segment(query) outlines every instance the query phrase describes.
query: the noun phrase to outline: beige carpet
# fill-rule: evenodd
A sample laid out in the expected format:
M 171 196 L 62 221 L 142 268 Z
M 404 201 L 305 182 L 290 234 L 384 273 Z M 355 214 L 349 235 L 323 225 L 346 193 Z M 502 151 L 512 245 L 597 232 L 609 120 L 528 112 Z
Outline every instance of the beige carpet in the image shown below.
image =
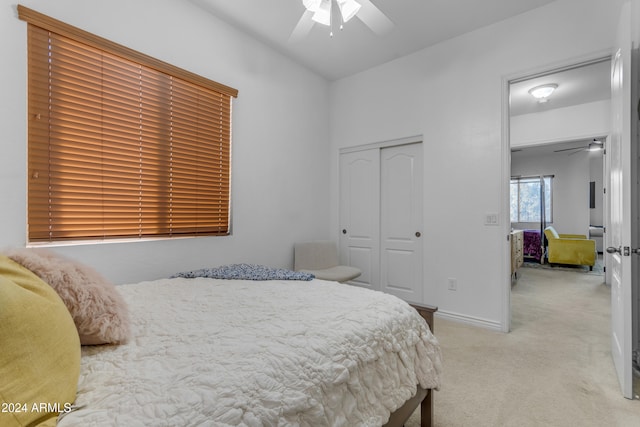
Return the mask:
M 604 263 L 602 254 L 598 254 L 595 265 L 593 267 L 577 265 L 550 264 L 545 260 L 544 264 L 527 259 L 524 261 L 522 268 L 539 268 L 557 271 L 565 271 L 580 272 L 589 274 L 604 275 Z
M 512 332 L 505 334 L 436 318 L 435 332 L 443 348 L 444 370 L 441 390 L 435 393 L 435 426 L 640 426 L 640 400 L 627 400 L 621 396 L 610 354 L 610 293 L 601 276 L 572 272 L 522 268 L 519 272 L 519 278 L 512 291 Z M 419 427 L 419 414 L 415 412 L 406 427 Z

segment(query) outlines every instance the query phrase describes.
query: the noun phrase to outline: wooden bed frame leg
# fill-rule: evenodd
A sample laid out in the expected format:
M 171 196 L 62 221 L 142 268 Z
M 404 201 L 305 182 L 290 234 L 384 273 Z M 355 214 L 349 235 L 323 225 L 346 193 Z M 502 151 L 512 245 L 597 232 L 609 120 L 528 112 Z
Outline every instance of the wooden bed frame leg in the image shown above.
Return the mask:
M 433 419 L 433 390 L 429 390 L 428 394 L 425 398 L 421 403 L 421 427 L 431 427 Z
M 421 401 L 421 416 L 420 423 L 421 427 L 431 427 L 433 423 L 434 409 L 433 411 L 434 401 L 434 390 L 429 390 L 427 396 Z M 433 334 L 434 330 L 434 314 L 439 308 L 432 306 L 412 303 L 412 305 L 426 321 Z

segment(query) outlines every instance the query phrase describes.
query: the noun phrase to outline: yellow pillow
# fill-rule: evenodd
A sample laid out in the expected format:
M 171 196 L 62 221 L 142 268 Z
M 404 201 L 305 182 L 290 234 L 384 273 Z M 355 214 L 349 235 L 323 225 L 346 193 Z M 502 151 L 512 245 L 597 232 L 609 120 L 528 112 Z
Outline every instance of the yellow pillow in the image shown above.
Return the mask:
M 59 412 L 67 411 L 75 399 L 80 367 L 80 344 L 78 334 L 70 314 L 61 299 L 51 287 L 30 271 L 5 256 L 0 255 L 0 402 L 0 426 L 16 426 L 37 425 L 58 416 Z

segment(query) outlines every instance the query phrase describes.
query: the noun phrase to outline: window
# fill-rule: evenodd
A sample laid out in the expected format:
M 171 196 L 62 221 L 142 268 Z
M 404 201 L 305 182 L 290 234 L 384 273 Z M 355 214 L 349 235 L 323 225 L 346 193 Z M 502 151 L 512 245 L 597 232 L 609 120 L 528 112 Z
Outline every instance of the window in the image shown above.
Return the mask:
M 229 234 L 230 228 L 231 110 L 231 98 L 237 96 L 237 91 L 95 36 L 20 6 L 19 17 L 28 22 L 29 121 L 28 126 L 28 229 L 30 242 Z
M 541 222 L 541 213 L 544 208 L 545 215 L 545 223 L 552 223 L 552 182 L 553 176 L 547 176 L 541 177 L 524 177 L 512 178 L 510 184 L 510 204 L 511 222 Z M 542 189 L 541 181 L 545 181 Z

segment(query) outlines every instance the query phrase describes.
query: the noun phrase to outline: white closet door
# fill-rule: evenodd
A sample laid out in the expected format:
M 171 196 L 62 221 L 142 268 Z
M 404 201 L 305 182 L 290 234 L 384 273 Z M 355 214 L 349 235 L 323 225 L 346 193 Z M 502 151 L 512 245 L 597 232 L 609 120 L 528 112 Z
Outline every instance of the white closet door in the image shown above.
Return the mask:
M 380 165 L 379 148 L 340 154 L 340 251 L 341 263 L 359 268 L 363 272 L 360 276 L 349 283 L 380 291 L 379 280 L 379 218 L 380 196 L 379 190 L 380 172 Z
M 410 302 L 422 303 L 423 291 L 423 248 L 422 244 L 423 204 L 423 159 L 421 143 L 416 143 L 381 149 L 381 208 L 380 212 L 381 246 L 380 277 L 382 290 Z

